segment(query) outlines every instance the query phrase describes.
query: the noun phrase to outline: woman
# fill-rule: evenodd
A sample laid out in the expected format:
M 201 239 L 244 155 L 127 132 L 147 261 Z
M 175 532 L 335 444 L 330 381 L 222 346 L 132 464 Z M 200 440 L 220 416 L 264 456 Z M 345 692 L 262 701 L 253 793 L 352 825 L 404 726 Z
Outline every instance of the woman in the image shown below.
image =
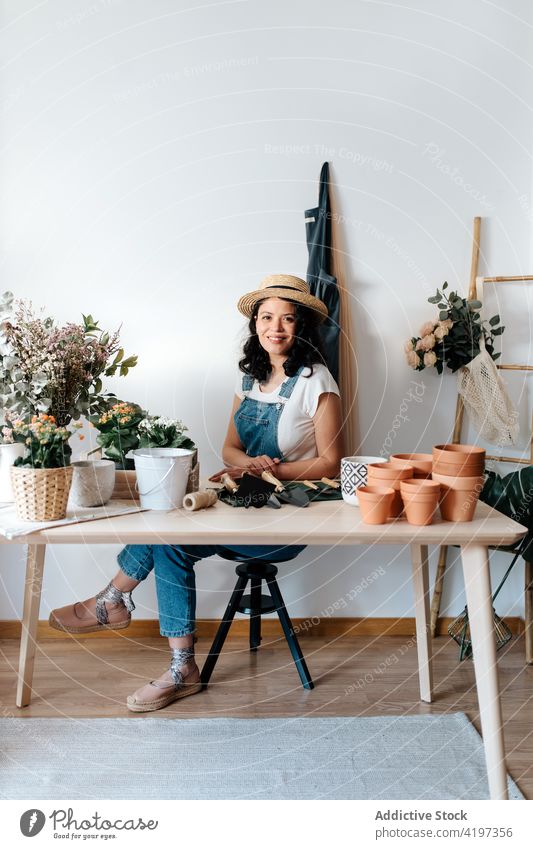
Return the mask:
M 289 275 L 273 275 L 264 279 L 259 289 L 243 296 L 238 303 L 239 311 L 249 318 L 250 335 L 245 344 L 232 412 L 222 454 L 226 467 L 210 479 L 218 480 L 225 471 L 236 478 L 245 471 L 258 474 L 269 469 L 281 480 L 335 477 L 338 473 L 342 454 L 340 401 L 338 387 L 323 363 L 317 325 L 327 317 L 327 309 L 323 302 L 311 295 L 305 281 Z M 194 659 L 195 599 L 194 565 L 198 560 L 218 554 L 219 546 L 125 546 L 118 556 L 120 570 L 105 589 L 90 599 L 52 611 L 49 622 L 53 628 L 74 633 L 84 633 L 105 628 L 121 629 L 129 625 L 134 607 L 130 592 L 155 569 L 161 635 L 168 637 L 172 655 L 169 669 L 160 677 L 148 683 L 127 699 L 128 708 L 135 712 L 153 711 L 200 690 L 200 673 Z M 274 561 L 280 557 L 296 556 L 305 546 L 260 546 L 246 547 L 232 546 L 233 550 Z

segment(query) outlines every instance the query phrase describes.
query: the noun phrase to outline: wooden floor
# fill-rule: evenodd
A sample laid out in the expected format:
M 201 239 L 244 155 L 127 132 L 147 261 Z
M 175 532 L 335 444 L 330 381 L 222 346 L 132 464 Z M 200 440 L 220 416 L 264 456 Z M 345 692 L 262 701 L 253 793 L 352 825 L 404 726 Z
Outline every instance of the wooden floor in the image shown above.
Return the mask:
M 303 691 L 284 640 L 266 639 L 258 653 L 250 653 L 244 639 L 229 640 L 207 690 L 151 715 L 161 718 L 233 716 L 250 717 L 435 714 L 464 711 L 480 730 L 472 661 L 458 662 L 456 645 L 447 636 L 435 639 L 435 700 L 432 706 L 419 702 L 415 639 L 407 637 L 361 637 L 330 639 L 304 636 L 300 640 L 317 687 L 312 691 Z M 132 717 L 125 706 L 126 695 L 167 667 L 168 651 L 164 639 L 126 637 L 126 633 L 103 640 L 54 639 L 39 643 L 35 667 L 33 703 L 22 710 L 15 708 L 15 671 L 18 661 L 18 640 L 0 640 L 0 716 L 35 717 Z M 498 654 L 508 769 L 527 799 L 533 799 L 533 667 L 525 665 L 523 639 L 516 638 Z M 195 648 L 200 665 L 210 642 L 201 639 Z

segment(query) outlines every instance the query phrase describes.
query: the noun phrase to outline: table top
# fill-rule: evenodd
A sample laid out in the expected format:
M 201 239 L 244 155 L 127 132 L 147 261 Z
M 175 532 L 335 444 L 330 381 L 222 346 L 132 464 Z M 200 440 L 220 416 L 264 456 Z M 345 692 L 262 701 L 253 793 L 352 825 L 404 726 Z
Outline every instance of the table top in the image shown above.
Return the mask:
M 51 528 L 14 539 L 15 544 L 190 544 L 295 545 L 414 544 L 421 545 L 436 544 L 459 545 L 474 543 L 485 545 L 512 545 L 525 535 L 527 529 L 483 503 L 478 503 L 474 520 L 468 523 L 443 522 L 440 518 L 426 528 L 409 525 L 405 519 L 390 520 L 386 525 L 373 526 L 362 523 L 359 509 L 342 501 L 313 503 L 304 509 L 285 504 L 280 510 L 234 508 L 221 502 L 210 508 L 194 512 L 179 510 L 168 512 L 149 511 Z M 1 542 L 9 544 L 7 540 L 0 538 Z

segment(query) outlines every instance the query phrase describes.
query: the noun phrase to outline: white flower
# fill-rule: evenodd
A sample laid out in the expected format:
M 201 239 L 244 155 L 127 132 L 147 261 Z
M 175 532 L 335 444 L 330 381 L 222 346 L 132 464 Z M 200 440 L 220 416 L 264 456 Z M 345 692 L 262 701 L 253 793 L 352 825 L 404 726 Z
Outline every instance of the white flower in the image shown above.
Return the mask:
M 437 361 L 437 357 L 435 353 L 432 351 L 430 351 L 424 354 L 424 364 L 426 367 L 430 367 L 435 365 Z

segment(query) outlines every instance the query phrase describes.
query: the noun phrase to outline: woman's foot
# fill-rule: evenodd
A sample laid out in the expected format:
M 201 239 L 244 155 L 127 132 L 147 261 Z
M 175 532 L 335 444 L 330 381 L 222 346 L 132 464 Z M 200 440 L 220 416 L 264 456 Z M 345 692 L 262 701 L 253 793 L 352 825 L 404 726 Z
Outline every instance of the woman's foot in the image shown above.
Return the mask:
M 106 629 L 117 630 L 127 628 L 131 621 L 131 613 L 135 608 L 130 592 L 123 592 L 118 590 L 111 581 L 108 586 L 94 597 L 82 602 L 78 602 L 54 610 L 50 613 L 49 622 L 50 626 L 58 630 L 76 634 L 88 633 Z
M 163 675 L 140 688 L 132 695 L 127 697 L 127 707 L 134 712 L 148 712 L 160 709 L 177 700 L 198 692 L 202 689 L 199 669 L 194 660 L 194 651 L 192 647 L 183 649 L 172 649 L 172 655 L 171 666 Z

